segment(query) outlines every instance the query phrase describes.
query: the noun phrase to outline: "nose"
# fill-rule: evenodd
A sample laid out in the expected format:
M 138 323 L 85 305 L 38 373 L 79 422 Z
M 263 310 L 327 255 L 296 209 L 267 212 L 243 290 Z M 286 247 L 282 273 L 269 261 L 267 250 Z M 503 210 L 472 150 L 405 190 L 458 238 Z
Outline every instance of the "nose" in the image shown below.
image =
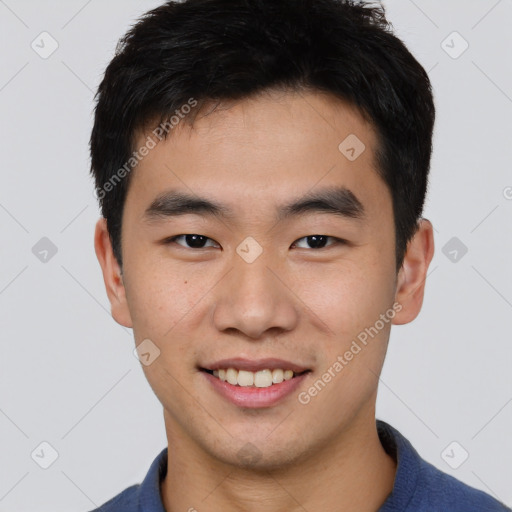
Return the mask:
M 234 267 L 224 278 L 217 289 L 217 294 L 213 320 L 217 329 L 224 332 L 235 331 L 255 340 L 292 330 L 296 327 L 299 320 L 299 310 L 296 298 L 290 288 L 284 272 L 261 256 L 255 261 L 248 263 L 239 257 L 234 263 Z

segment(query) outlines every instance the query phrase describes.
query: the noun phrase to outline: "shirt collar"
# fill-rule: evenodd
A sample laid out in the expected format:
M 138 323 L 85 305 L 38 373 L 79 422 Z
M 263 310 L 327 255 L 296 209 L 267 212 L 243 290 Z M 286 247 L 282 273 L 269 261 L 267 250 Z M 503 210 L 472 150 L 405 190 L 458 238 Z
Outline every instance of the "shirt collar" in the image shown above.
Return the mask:
M 383 421 L 377 419 L 377 427 L 379 438 L 384 449 L 394 459 L 397 464 L 397 468 L 392 491 L 378 512 L 392 512 L 398 510 L 405 510 L 413 496 L 417 485 L 422 460 L 417 452 L 408 440 L 397 430 Z
M 148 472 L 139 489 L 139 506 L 140 512 L 165 512 L 160 491 L 160 486 L 167 473 L 167 459 L 168 449 L 167 447 L 160 452 L 160 453 L 152 463 Z

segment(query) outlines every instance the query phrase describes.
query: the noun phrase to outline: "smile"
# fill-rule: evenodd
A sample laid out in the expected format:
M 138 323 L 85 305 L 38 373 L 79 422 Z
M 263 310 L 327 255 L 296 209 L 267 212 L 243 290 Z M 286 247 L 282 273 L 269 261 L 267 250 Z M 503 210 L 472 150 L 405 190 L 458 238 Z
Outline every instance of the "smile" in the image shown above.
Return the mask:
M 265 388 L 278 384 L 291 379 L 300 374 L 288 369 L 282 369 L 278 368 L 273 370 L 267 369 L 260 370 L 255 372 L 246 370 L 241 370 L 234 368 L 221 369 L 214 370 L 204 370 L 222 381 L 235 386 Z

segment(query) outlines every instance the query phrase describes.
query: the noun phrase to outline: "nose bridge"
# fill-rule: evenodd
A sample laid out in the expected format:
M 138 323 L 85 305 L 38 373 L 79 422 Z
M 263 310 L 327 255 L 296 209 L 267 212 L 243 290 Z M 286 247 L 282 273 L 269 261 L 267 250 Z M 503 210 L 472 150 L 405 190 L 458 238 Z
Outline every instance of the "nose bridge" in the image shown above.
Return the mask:
M 292 294 L 277 276 L 279 267 L 272 259 L 269 251 L 261 252 L 254 260 L 254 248 L 249 240 L 246 244 L 242 243 L 237 250 L 243 255 L 235 255 L 232 269 L 226 277 L 220 290 L 215 308 L 214 322 L 218 330 L 235 329 L 254 339 L 260 336 L 269 329 L 291 330 L 295 326 L 298 317 Z M 252 258 L 244 258 L 247 254 L 251 254 Z

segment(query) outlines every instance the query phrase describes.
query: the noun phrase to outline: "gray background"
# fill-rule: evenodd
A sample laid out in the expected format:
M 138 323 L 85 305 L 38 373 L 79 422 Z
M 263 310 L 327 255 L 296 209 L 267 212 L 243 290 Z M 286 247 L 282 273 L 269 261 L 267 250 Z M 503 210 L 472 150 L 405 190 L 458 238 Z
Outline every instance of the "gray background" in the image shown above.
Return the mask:
M 161 406 L 153 394 L 132 351 L 134 347 L 131 331 L 113 322 L 93 246 L 93 228 L 99 214 L 89 173 L 88 140 L 92 123 L 93 94 L 119 38 L 140 14 L 161 2 L 137 0 L 78 0 L 58 1 L 0 0 L 1 65 L 0 70 L 1 183 L 0 194 L 0 311 L 1 333 L 0 382 L 0 511 L 85 511 L 94 508 L 133 483 L 141 481 L 155 456 L 166 445 Z M 512 346 L 510 332 L 512 305 L 512 184 L 511 159 L 512 73 L 510 68 L 512 0 L 460 0 L 396 0 L 384 2 L 396 31 L 431 75 L 438 110 L 431 181 L 425 215 L 435 226 L 436 253 L 430 269 L 423 310 L 415 323 L 394 328 L 380 386 L 378 417 L 391 423 L 406 435 L 423 457 L 446 472 L 512 505 Z M 52 463 L 52 450 L 41 442 L 49 443 L 59 456 L 46 470 L 39 466 Z M 45 31 L 59 44 L 54 54 L 41 58 L 54 44 Z

